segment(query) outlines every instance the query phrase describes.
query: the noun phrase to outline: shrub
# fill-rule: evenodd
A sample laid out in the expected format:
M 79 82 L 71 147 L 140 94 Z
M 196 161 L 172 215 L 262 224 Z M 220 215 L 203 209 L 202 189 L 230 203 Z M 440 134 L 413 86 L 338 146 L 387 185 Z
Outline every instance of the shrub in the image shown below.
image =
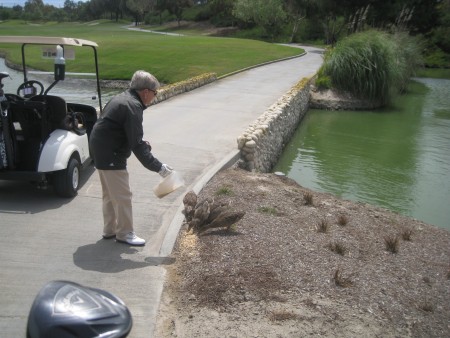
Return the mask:
M 318 77 L 315 83 L 317 87 L 317 88 L 322 89 L 329 89 L 333 86 L 331 84 L 331 80 L 328 76 L 324 76 L 322 77 Z
M 359 98 L 386 104 L 392 95 L 402 91 L 417 67 L 421 62 L 418 42 L 404 33 L 397 33 L 393 35 L 375 30 L 370 30 L 351 35 L 337 43 L 336 47 L 325 54 L 324 63 L 322 67 L 323 74 L 330 77 L 333 87 L 339 90 L 349 92 Z

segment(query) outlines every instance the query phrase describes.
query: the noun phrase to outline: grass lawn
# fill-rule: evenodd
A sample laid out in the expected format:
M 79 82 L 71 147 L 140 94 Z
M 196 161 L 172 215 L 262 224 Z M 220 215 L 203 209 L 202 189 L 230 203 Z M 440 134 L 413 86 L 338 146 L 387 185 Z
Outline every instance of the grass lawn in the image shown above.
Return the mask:
M 81 38 L 97 42 L 99 46 L 98 52 L 100 73 L 102 79 L 122 79 L 129 80 L 136 69 L 143 69 L 152 73 L 163 83 L 169 84 L 190 78 L 208 72 L 213 72 L 220 76 L 247 67 L 264 62 L 300 54 L 304 50 L 253 40 L 212 37 L 198 35 L 180 36 L 174 36 L 129 30 L 125 28 L 126 23 L 113 23 L 109 21 L 100 21 L 85 23 L 54 23 L 32 24 L 21 21 L 5 21 L 0 23 L 1 35 L 18 35 L 59 36 Z M 20 59 L 20 49 L 13 45 L 0 45 L 0 50 L 6 53 L 8 59 L 12 61 Z M 66 60 L 66 67 L 74 71 L 85 70 L 91 59 L 87 58 L 86 64 L 82 64 L 84 58 L 78 57 L 76 61 Z M 49 62 L 43 62 L 37 54 L 27 62 L 34 68 L 48 70 Z M 83 49 L 76 49 L 76 54 L 80 57 Z

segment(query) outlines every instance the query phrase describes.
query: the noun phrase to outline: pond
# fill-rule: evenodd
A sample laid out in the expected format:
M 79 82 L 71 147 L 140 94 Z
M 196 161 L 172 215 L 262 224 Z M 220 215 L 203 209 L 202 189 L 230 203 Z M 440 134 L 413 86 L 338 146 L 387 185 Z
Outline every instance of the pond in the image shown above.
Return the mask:
M 286 147 L 274 170 L 283 172 L 303 186 L 316 191 L 332 193 L 345 199 L 364 202 L 386 208 L 440 227 L 450 229 L 450 80 L 418 78 L 411 85 L 407 94 L 398 97 L 388 109 L 373 111 L 338 111 L 310 110 L 304 119 L 290 142 Z

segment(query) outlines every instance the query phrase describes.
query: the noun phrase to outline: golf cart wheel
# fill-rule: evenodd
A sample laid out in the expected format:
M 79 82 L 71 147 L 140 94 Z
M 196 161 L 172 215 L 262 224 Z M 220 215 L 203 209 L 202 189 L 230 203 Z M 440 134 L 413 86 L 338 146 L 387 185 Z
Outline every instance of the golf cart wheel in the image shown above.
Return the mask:
M 73 197 L 77 195 L 77 191 L 79 186 L 80 174 L 80 163 L 76 157 L 71 157 L 68 164 L 67 169 L 56 172 L 54 178 L 54 187 L 55 191 L 59 196 L 64 197 Z

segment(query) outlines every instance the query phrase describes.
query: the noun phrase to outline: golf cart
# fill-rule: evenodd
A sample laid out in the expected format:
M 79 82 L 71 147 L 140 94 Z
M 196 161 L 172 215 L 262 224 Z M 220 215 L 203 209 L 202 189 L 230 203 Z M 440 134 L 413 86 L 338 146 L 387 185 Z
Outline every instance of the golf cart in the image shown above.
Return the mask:
M 76 196 L 80 181 L 80 171 L 91 163 L 88 140 L 93 126 L 97 119 L 97 108 L 91 104 L 68 102 L 60 95 L 52 95 L 62 84 L 67 74 L 79 77 L 87 73 L 66 73 L 66 58 L 73 59 L 75 47 L 87 47 L 93 50 L 95 73 L 88 73 L 96 77 L 96 94 L 91 99 L 97 99 L 96 104 L 100 113 L 102 108 L 98 69 L 96 43 L 80 39 L 56 37 L 18 36 L 0 36 L 0 45 L 9 44 L 21 45 L 23 81 L 13 93 L 3 93 L 4 81 L 10 79 L 8 72 L 0 72 L 0 180 L 25 180 L 35 183 L 42 189 L 51 184 L 59 196 L 66 197 Z M 38 61 L 54 63 L 53 72 L 34 71 L 28 68 L 25 57 L 32 53 Z M 41 79 L 45 78 L 51 81 L 46 89 Z M 82 56 L 87 55 L 83 48 Z M 32 80 L 29 75 L 35 76 Z

